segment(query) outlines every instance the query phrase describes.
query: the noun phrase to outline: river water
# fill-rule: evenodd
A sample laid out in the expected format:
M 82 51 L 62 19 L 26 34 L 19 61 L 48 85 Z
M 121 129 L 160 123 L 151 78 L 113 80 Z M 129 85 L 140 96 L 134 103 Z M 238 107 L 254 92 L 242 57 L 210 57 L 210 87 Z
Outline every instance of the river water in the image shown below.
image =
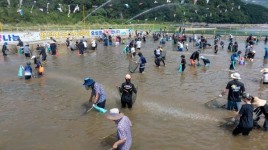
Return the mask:
M 90 91 L 86 91 L 82 85 L 84 77 L 90 77 L 102 84 L 108 96 L 106 104 L 106 108 L 120 107 L 120 98 L 116 86 L 124 82 L 124 77 L 128 70 L 129 58 L 122 54 L 123 46 L 115 47 L 104 47 L 100 43 L 97 51 L 89 51 L 83 56 L 79 56 L 77 51 L 70 52 L 64 46 L 60 47 L 58 56 L 48 56 L 45 66 L 45 75 L 38 79 L 33 78 L 29 81 L 17 78 L 17 72 L 20 64 L 25 64 L 26 60 L 23 55 L 8 55 L 7 58 L 0 57 L 0 98 L 0 149 L 17 150 L 31 150 L 42 149 L 57 150 L 61 149 L 72 150 L 76 149 L 105 150 L 111 148 L 110 141 L 105 137 L 115 132 L 115 124 L 111 121 L 106 119 L 104 115 L 92 110 L 85 115 L 81 115 L 84 109 L 83 105 L 88 101 Z M 227 52 L 227 43 L 225 39 L 225 50 L 220 50 L 216 56 L 211 49 L 207 49 L 201 53 L 212 61 L 210 68 L 187 66 L 184 74 L 179 74 L 177 70 L 181 54 L 185 54 L 188 62 L 192 52 L 196 50 L 190 42 L 190 51 L 178 52 L 171 42 L 167 42 L 164 48 L 167 52 L 165 67 L 156 68 L 154 64 L 153 50 L 160 44 L 149 39 L 145 44 L 143 43 L 141 50 L 146 58 L 148 63 L 144 74 L 132 73 L 132 81 L 139 89 L 136 101 L 132 109 L 120 109 L 123 113 L 129 117 L 133 125 L 132 130 L 133 142 L 132 149 L 143 150 L 155 149 L 160 150 L 171 150 L 175 149 L 196 150 L 219 149 L 223 150 L 238 149 L 264 150 L 268 146 L 267 142 L 268 134 L 260 130 L 253 130 L 248 137 L 239 136 L 234 138 L 231 134 L 231 129 L 218 127 L 223 118 L 234 116 L 234 113 L 221 109 L 209 109 L 203 104 L 217 96 L 230 80 L 228 71 L 231 52 Z M 253 95 L 264 99 L 268 99 L 267 85 L 260 84 L 261 75 L 260 70 L 263 66 L 268 66 L 263 60 L 264 52 L 264 45 L 262 41 L 254 47 L 257 52 L 254 62 L 237 67 L 247 91 Z M 244 40 L 239 40 L 239 49 L 244 52 Z M 226 96 L 218 100 L 226 103 Z M 213 43 L 211 38 L 208 42 Z

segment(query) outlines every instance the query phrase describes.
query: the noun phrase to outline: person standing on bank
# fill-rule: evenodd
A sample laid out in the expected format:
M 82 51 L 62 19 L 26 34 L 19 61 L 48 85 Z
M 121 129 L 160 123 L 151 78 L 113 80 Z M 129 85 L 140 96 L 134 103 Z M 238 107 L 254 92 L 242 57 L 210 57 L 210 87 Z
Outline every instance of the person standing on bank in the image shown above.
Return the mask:
M 128 74 L 126 74 L 125 78 L 126 82 L 122 83 L 121 87 L 119 87 L 120 93 L 122 93 L 121 100 L 122 108 L 125 108 L 127 104 L 128 108 L 132 108 L 132 97 L 133 91 L 136 95 L 137 91 L 134 85 L 134 84 L 131 83 L 131 76 Z
M 233 130 L 232 134 L 235 136 L 240 134 L 241 133 L 245 136 L 249 135 L 249 134 L 253 127 L 253 109 L 254 109 L 252 104 L 251 104 L 254 100 L 254 98 L 247 93 L 243 93 L 243 95 L 242 97 L 245 104 L 244 103 L 239 111 L 239 114 L 235 117 L 237 121 L 238 119 L 239 121 L 239 123 L 237 127 Z
M 228 89 L 228 95 L 227 110 L 231 110 L 236 109 L 234 110 L 239 111 L 241 107 L 241 100 L 240 96 L 245 92 L 245 88 L 243 83 L 239 81 L 241 78 L 239 73 L 234 73 L 230 75 L 233 80 L 228 82 L 228 83 L 225 90 L 218 96 L 221 97 L 227 92 Z
M 87 78 L 84 79 L 84 84 L 82 85 L 84 85 L 86 90 L 89 90 L 91 86 L 92 91 L 91 94 L 89 101 L 90 103 L 91 101 L 99 107 L 104 108 L 105 108 L 106 98 L 106 94 L 101 84 L 100 84 L 96 82 L 93 79 Z M 93 98 L 94 96 L 94 100 Z
M 113 145 L 112 149 L 126 150 L 130 150 L 131 148 L 132 141 L 131 128 L 132 124 L 129 118 L 122 113 L 120 113 L 118 108 L 112 108 L 114 109 L 110 109 L 109 113 L 106 116 L 106 118 L 115 122 L 117 127 L 117 137 L 118 141 L 116 141 Z

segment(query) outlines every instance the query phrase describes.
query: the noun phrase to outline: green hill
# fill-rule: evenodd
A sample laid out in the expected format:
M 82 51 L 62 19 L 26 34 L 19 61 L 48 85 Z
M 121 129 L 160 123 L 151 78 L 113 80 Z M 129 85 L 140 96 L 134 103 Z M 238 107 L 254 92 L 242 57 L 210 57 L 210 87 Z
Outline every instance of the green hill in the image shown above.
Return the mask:
M 107 0 L 87 0 L 36 0 L 35 2 L 32 0 L 24 0 L 20 8 L 19 1 L 11 1 L 10 6 L 6 0 L 0 0 L 0 21 L 5 24 L 17 24 L 21 23 L 26 24 L 76 24 L 83 20 L 86 16 L 107 1 L 107 5 L 97 10 L 86 18 L 86 22 L 93 23 L 115 23 L 119 24 L 124 23 L 129 19 L 143 12 L 145 13 L 129 21 L 133 23 L 142 22 L 197 22 L 220 23 L 249 23 L 253 24 L 258 23 L 264 23 L 268 22 L 268 9 L 262 6 L 244 3 L 240 0 L 209 0 L 209 4 L 204 0 L 197 0 L 197 4 L 193 4 L 193 0 L 186 0 L 182 3 L 183 0 L 171 0 L 171 3 L 167 3 L 167 0 Z M 74 10 L 78 5 L 79 9 L 74 14 Z

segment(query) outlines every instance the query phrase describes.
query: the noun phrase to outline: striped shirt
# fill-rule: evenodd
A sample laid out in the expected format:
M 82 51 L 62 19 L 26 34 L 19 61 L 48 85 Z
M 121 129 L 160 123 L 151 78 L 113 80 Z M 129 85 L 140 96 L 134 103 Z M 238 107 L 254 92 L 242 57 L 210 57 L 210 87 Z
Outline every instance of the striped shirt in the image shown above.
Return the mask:
M 118 119 L 117 126 L 117 136 L 119 140 L 122 139 L 126 139 L 125 143 L 122 144 L 118 146 L 119 150 L 130 150 L 132 142 L 131 129 L 132 124 L 128 117 L 127 116 L 123 116 L 119 121 Z
M 96 93 L 100 94 L 99 95 L 99 97 L 97 103 L 100 103 L 105 101 L 106 99 L 106 94 L 103 88 L 99 83 L 95 83 L 94 86 L 93 90 L 92 91 L 94 96 L 96 96 Z

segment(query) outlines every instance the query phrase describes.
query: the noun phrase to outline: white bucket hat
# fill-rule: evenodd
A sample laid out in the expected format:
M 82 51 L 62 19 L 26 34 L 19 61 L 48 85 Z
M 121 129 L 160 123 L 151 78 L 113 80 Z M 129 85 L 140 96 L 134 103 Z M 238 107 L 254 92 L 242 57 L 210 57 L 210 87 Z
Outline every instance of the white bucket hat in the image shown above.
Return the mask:
M 240 74 L 238 73 L 233 73 L 232 75 L 231 73 L 231 78 L 234 79 L 241 79 Z
M 121 119 L 124 115 L 121 113 L 120 113 L 118 108 L 112 108 L 114 109 L 110 109 L 108 114 L 106 116 L 107 119 L 112 120 L 116 120 Z

